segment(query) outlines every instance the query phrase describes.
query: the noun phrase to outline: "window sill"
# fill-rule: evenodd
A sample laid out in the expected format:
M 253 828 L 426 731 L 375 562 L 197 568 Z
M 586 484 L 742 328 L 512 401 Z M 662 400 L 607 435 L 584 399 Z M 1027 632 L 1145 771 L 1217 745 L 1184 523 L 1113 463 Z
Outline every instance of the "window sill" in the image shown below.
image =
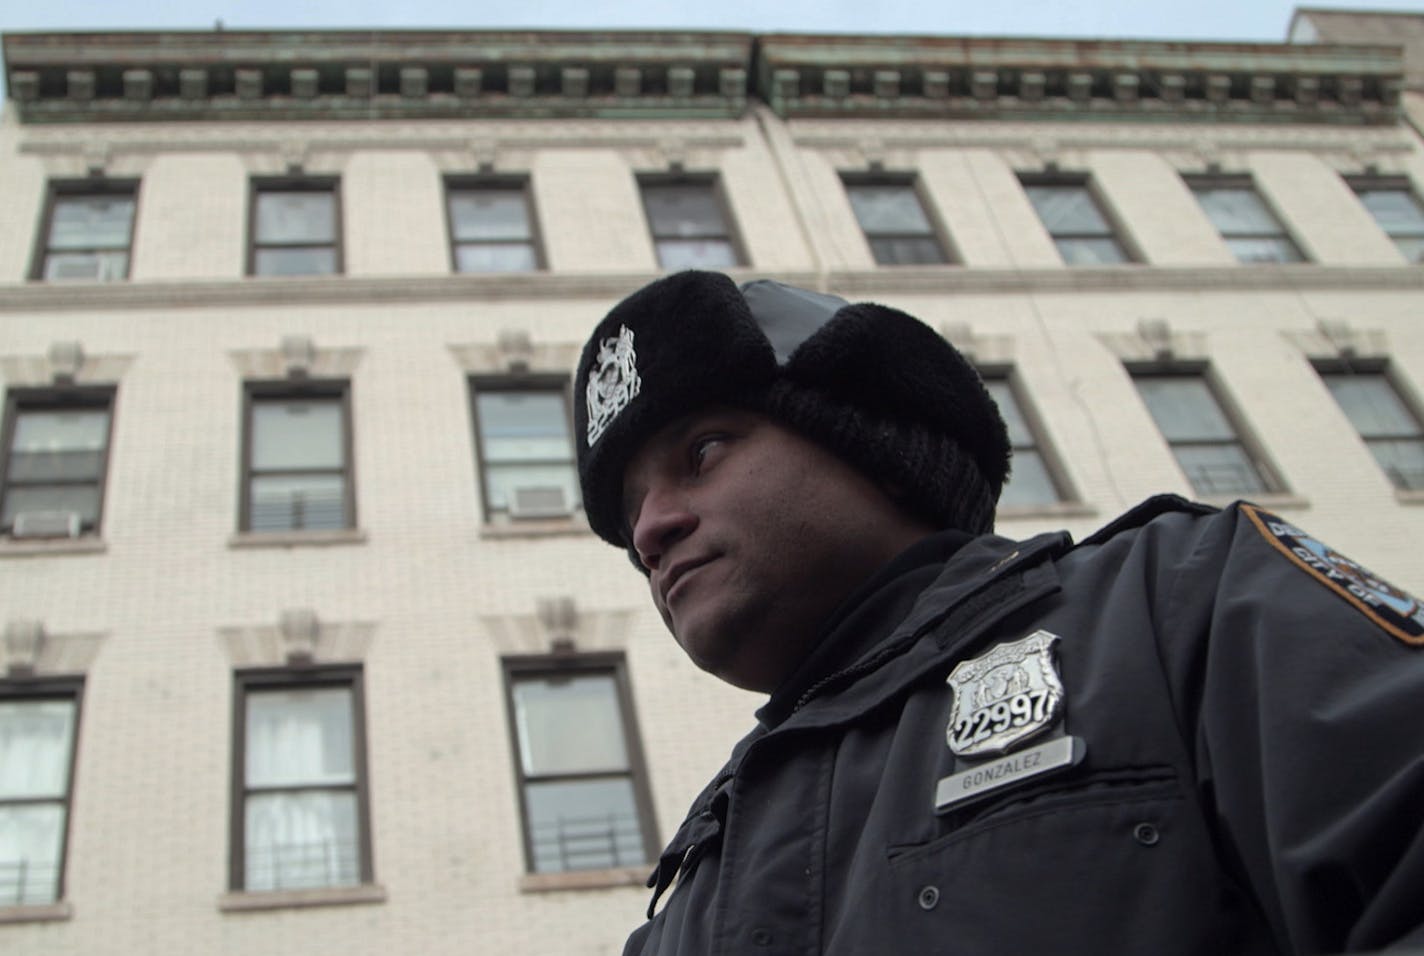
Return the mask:
M 71 919 L 73 915 L 72 905 L 66 902 L 58 902 L 49 904 L 37 904 L 0 906 L 0 924 L 61 921 Z
M 589 534 L 590 528 L 580 512 L 575 516 L 556 518 L 526 519 L 503 519 L 498 523 L 488 523 L 481 528 L 480 537 L 488 539 L 499 539 L 558 536 L 562 535 Z
M 630 886 L 645 887 L 652 863 L 645 866 L 532 874 L 525 874 L 520 878 L 519 887 L 520 892 L 531 893 L 609 888 Z
M 1410 489 L 1395 489 L 1395 495 L 1396 499 L 1400 504 L 1413 506 L 1424 505 L 1424 490 Z
M 237 891 L 226 893 L 219 897 L 218 908 L 224 912 L 246 912 L 321 906 L 384 903 L 388 897 L 383 886 L 375 884 L 364 884 L 356 886 L 331 887 L 297 890 L 257 891 L 253 892 Z
M 996 514 L 996 520 L 1040 519 L 1050 518 L 1059 519 L 1095 516 L 1099 510 L 1085 502 L 1069 501 L 999 508 Z
M 75 554 L 93 554 L 104 553 L 107 549 L 106 543 L 98 537 L 89 536 L 80 538 L 36 539 L 31 540 L 8 538 L 0 539 L 0 557 L 22 557 Z
M 236 549 L 251 548 L 324 546 L 334 546 L 366 543 L 366 533 L 358 529 L 342 529 L 337 530 L 268 532 L 237 532 L 228 538 L 228 547 Z
M 1203 496 L 1200 500 L 1205 503 L 1220 508 L 1225 508 L 1238 501 L 1245 501 L 1272 510 L 1304 510 L 1310 508 L 1310 502 L 1307 498 L 1289 493 L 1260 493 L 1250 497 L 1234 495 Z

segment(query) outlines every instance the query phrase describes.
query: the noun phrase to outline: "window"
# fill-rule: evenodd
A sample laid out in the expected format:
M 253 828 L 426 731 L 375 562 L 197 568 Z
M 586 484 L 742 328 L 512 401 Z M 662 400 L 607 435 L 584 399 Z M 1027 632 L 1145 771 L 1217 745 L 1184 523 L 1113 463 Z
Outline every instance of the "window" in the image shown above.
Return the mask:
M 1187 180 L 1202 208 L 1238 261 L 1245 264 L 1301 262 L 1304 257 L 1296 244 L 1247 178 L 1212 178 Z
M 640 185 L 644 205 L 660 266 L 665 270 L 696 269 L 718 269 L 739 265 L 741 261 L 732 238 L 719 194 L 714 182 L 677 180 L 673 181 L 642 181 Z
M 111 427 L 113 390 L 63 389 L 12 392 L 7 403 L 4 436 L 3 482 L 0 486 L 0 529 L 15 537 L 72 537 L 99 529 Z
M 948 261 L 914 186 L 910 183 L 864 182 L 847 181 L 846 188 L 850 203 L 878 265 L 936 264 Z
M 267 891 L 346 886 L 373 882 L 367 812 L 362 680 L 359 669 L 317 669 L 239 672 L 235 693 L 234 802 L 231 881 L 234 890 Z
M 1394 241 L 1407 260 L 1412 263 L 1424 263 L 1424 209 L 1407 180 L 1375 179 L 1349 179 L 1360 200 L 1378 224 Z
M 999 508 L 1032 507 L 1055 503 L 1061 500 L 1062 496 L 1052 476 L 1007 375 L 986 375 L 985 384 L 1006 422 L 1012 451 L 1012 471 L 1010 479 L 1003 489 L 999 501 Z
M 1085 179 L 1066 181 L 1058 176 L 1048 177 L 1021 176 L 1021 180 L 1027 195 L 1040 219 L 1052 238 L 1064 262 L 1071 266 L 1085 266 L 1129 262 L 1130 258 L 1119 241 Z
M 286 382 L 277 384 L 250 384 L 246 390 L 245 471 L 241 523 L 242 530 L 257 532 L 342 529 L 355 526 L 350 462 L 349 391 L 345 383 L 311 383 L 298 389 Z
M 565 382 L 554 381 L 533 385 L 518 382 L 472 381 L 472 396 L 486 517 L 504 515 L 512 518 L 567 517 L 579 504 L 579 487 L 575 465 L 570 408 Z
M 461 184 L 453 182 L 447 185 L 447 206 L 455 271 L 462 273 L 525 272 L 538 270 L 541 266 L 531 224 L 530 200 L 525 185 L 514 183 L 481 183 Z
M 55 281 L 76 279 L 107 281 L 122 280 L 128 277 L 136 202 L 137 183 L 99 181 L 79 183 L 56 183 L 51 185 L 44 222 L 40 251 L 32 274 L 33 278 Z
M 1424 490 L 1424 427 L 1390 380 L 1382 363 L 1371 370 L 1358 371 L 1336 366 L 1319 368 L 1322 379 L 1395 487 L 1402 490 Z
M 505 659 L 504 666 L 523 817 L 528 870 L 542 873 L 642 865 L 652 858 L 657 844 L 622 658 L 614 655 L 565 655 L 552 657 Z
M 1187 373 L 1166 374 L 1134 374 L 1134 381 L 1148 409 L 1196 493 L 1204 495 L 1243 495 L 1277 490 L 1273 482 L 1267 480 L 1267 470 L 1248 451 L 1203 374 Z
M 37 682 L 0 683 L 0 906 L 53 904 L 64 896 L 63 878 L 79 703 L 79 687 L 71 683 Z
M 251 218 L 252 249 L 248 273 L 260 276 L 292 276 L 333 274 L 341 272 L 339 209 L 335 182 L 285 180 L 254 182 Z

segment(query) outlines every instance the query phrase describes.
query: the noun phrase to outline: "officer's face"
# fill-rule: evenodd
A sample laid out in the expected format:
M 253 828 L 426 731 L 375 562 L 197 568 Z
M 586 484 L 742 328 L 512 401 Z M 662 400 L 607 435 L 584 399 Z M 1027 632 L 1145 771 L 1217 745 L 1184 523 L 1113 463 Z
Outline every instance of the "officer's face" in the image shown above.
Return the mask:
M 649 570 L 653 601 L 680 645 L 698 666 L 735 685 L 762 692 L 774 689 L 813 647 L 822 624 L 841 601 L 878 568 L 931 529 L 908 516 L 868 478 L 816 444 L 756 413 L 716 407 L 679 419 L 654 435 L 630 462 L 624 476 L 624 511 L 635 549 Z

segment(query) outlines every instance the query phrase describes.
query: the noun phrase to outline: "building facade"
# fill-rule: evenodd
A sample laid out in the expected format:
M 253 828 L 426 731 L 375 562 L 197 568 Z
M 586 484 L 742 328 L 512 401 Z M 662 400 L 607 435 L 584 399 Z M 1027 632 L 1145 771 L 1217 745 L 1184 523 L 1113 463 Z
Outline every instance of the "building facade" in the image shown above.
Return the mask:
M 664 632 L 637 573 L 588 531 L 580 515 L 568 392 L 578 348 L 617 299 L 668 270 L 705 266 L 888 303 L 920 316 L 973 358 L 1005 409 L 1017 455 L 997 529 L 1013 538 L 1060 526 L 1081 537 L 1153 492 L 1261 502 L 1407 590 L 1424 589 L 1424 268 L 1424 148 L 1400 48 L 1327 42 L 1269 45 L 675 33 L 209 33 L 10 34 L 0 157 L 0 948 L 9 953 L 616 953 L 644 910 L 650 864 L 759 701 L 695 671 Z

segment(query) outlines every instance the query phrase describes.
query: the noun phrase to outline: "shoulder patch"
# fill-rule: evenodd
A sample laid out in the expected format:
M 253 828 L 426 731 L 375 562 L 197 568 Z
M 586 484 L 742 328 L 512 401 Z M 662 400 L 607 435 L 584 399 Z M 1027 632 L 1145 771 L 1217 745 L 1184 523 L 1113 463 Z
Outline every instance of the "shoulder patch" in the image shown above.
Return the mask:
M 1416 646 L 1424 646 L 1424 603 L 1395 587 L 1306 532 L 1276 516 L 1253 505 L 1241 504 L 1240 508 L 1269 543 L 1300 568 L 1353 606 L 1384 631 L 1402 642 Z

